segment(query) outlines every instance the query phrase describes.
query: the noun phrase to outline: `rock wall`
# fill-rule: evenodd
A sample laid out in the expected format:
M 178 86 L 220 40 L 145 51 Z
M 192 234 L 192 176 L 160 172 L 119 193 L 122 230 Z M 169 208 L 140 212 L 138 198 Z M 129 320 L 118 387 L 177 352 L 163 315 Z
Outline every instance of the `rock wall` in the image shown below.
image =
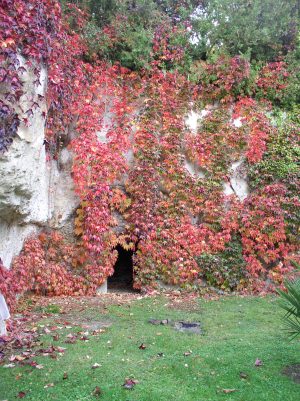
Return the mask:
M 246 171 L 243 158 L 232 163 L 229 169 L 228 174 L 229 181 L 223 183 L 223 191 L 225 195 L 236 195 L 241 202 L 249 195 L 249 191 Z M 192 133 L 196 134 L 198 128 L 201 123 L 201 120 L 207 116 L 213 108 L 215 106 L 211 105 L 204 109 L 198 112 L 191 110 L 186 119 L 185 122 L 187 126 L 191 131 Z M 200 168 L 197 164 L 192 162 L 185 157 L 184 162 L 184 166 L 188 173 L 193 177 L 197 179 L 205 179 L 205 174 L 204 170 Z M 232 125 L 238 128 L 242 126 L 241 118 L 236 119 L 232 120 Z
M 16 137 L 8 150 L 0 156 L 0 256 L 5 266 L 9 267 L 14 256 L 21 251 L 24 241 L 29 235 L 35 233 L 43 227 L 49 226 L 60 229 L 73 213 L 78 203 L 73 190 L 73 183 L 70 174 L 70 161 L 71 155 L 65 150 L 62 154 L 62 162 L 59 170 L 57 162 L 48 160 L 44 143 L 45 137 L 45 127 L 46 105 L 45 95 L 47 88 L 47 70 L 41 67 L 38 86 L 35 82 L 37 78 L 32 69 L 25 65 L 25 61 L 20 58 L 20 62 L 26 67 L 26 71 L 22 75 L 24 86 L 24 94 L 16 108 L 18 114 L 21 121 Z M 27 110 L 31 108 L 34 103 L 39 104 L 34 109 L 27 126 L 22 122 Z
M 16 137 L 8 151 L 0 156 L 0 256 L 5 266 L 9 267 L 14 256 L 21 251 L 24 241 L 28 236 L 39 231 L 44 227 L 59 229 L 67 238 L 71 239 L 73 235 L 73 217 L 79 201 L 74 192 L 74 184 L 71 176 L 72 162 L 72 153 L 66 148 L 61 150 L 57 160 L 53 160 L 47 155 L 44 143 L 45 137 L 45 118 L 47 109 L 45 97 L 47 86 L 47 70 L 41 67 L 39 80 L 30 67 L 26 67 L 24 59 L 20 59 L 21 63 L 27 70 L 22 75 L 24 86 L 24 95 L 20 98 L 20 103 L 16 108 L 21 121 L 33 104 L 37 104 L 29 120 L 29 126 L 21 123 Z M 241 159 L 232 164 L 229 173 L 229 182 L 224 183 L 224 193 L 228 195 L 234 193 L 242 201 L 248 194 L 247 178 L 243 166 L 243 160 Z M 201 122 L 210 112 L 214 108 L 213 104 L 200 111 L 194 111 L 191 104 L 191 112 L 186 116 L 185 123 L 192 133 L 196 134 Z M 187 172 L 196 179 L 205 179 L 205 171 L 189 160 L 184 153 L 182 162 Z M 112 123 L 112 113 L 109 107 L 105 114 L 103 129 L 97 133 L 99 141 L 103 143 L 108 143 L 107 135 Z M 125 223 L 121 215 L 115 214 L 117 224 L 115 229 L 117 233 L 122 233 L 125 228 Z M 124 155 L 130 167 L 133 162 L 133 150 L 129 149 Z M 116 184 L 123 188 L 127 177 L 126 175 Z M 233 126 L 241 126 L 241 120 L 232 120 Z M 131 141 L 134 141 L 134 126 Z M 37 86 L 36 81 L 40 81 Z

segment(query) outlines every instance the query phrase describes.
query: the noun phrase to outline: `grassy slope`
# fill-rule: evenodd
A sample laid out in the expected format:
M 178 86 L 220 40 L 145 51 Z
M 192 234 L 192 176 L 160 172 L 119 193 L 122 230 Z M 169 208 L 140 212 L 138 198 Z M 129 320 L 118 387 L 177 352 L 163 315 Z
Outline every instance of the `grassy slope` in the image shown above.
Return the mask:
M 26 367 L 16 367 L 12 369 L 0 367 L 0 400 L 14 401 L 19 391 L 27 392 L 25 400 L 40 401 L 44 400 L 73 401 L 94 400 L 98 398 L 90 394 L 97 385 L 104 391 L 99 399 L 107 401 L 215 401 L 219 400 L 242 401 L 299 401 L 300 386 L 281 374 L 282 368 L 286 365 L 300 362 L 299 341 L 288 342 L 281 328 L 282 311 L 278 308 L 276 298 L 228 298 L 223 300 L 206 302 L 200 299 L 201 312 L 191 313 L 170 309 L 165 306 L 166 300 L 162 298 L 151 298 L 137 301 L 129 306 L 110 306 L 110 316 L 114 321 L 114 325 L 98 338 L 91 337 L 90 342 L 71 344 L 58 343 L 67 348 L 66 354 L 57 361 L 44 356 L 36 359 L 45 366 L 42 370 Z M 177 332 L 170 327 L 149 325 L 146 320 L 152 317 L 192 320 L 201 320 L 206 331 L 204 336 L 184 334 Z M 140 382 L 132 391 L 121 388 L 125 378 L 131 375 Z M 263 367 L 253 367 L 256 358 L 263 360 Z M 237 391 L 226 395 L 220 390 L 233 388 Z M 241 370 L 250 376 L 244 381 L 239 375 Z M 94 370 L 90 367 L 96 362 L 102 364 L 100 368 Z M 144 351 L 137 347 L 143 342 L 148 346 Z M 54 383 L 54 387 L 44 389 L 46 383 Z M 182 354 L 191 349 L 192 353 L 189 357 Z M 14 379 L 19 372 L 23 375 L 18 381 Z M 63 380 L 63 372 L 68 372 L 68 379 Z M 161 352 L 165 353 L 163 357 L 156 356 Z M 50 337 L 45 335 L 45 341 L 50 341 Z

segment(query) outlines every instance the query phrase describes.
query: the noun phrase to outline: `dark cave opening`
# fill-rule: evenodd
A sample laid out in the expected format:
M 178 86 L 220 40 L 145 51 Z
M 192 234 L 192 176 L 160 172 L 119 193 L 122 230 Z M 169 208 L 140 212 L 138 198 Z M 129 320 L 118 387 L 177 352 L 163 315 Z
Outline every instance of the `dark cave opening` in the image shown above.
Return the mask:
M 115 248 L 118 252 L 118 257 L 116 263 L 114 267 L 114 272 L 112 276 L 108 278 L 108 290 L 117 291 L 133 291 L 133 250 L 125 250 L 120 244 Z

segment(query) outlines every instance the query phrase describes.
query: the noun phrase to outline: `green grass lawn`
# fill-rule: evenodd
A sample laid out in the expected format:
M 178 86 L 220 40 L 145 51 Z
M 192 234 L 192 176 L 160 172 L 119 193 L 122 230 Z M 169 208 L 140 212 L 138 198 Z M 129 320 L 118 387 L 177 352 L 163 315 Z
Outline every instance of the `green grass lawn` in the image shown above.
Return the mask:
M 40 370 L 27 366 L 17 366 L 13 368 L 0 367 L 0 400 L 16 400 L 20 391 L 26 392 L 24 400 L 44 401 L 48 400 L 69 401 L 101 400 L 106 401 L 214 401 L 222 400 L 241 401 L 295 401 L 300 399 L 300 386 L 281 373 L 284 366 L 300 362 L 300 352 L 299 341 L 289 342 L 282 330 L 281 318 L 283 313 L 280 309 L 276 298 L 244 298 L 230 297 L 216 301 L 207 301 L 199 299 L 199 312 L 190 312 L 171 309 L 166 306 L 167 300 L 161 297 L 141 299 L 130 304 L 121 306 L 113 305 L 109 307 L 109 313 L 104 317 L 113 320 L 113 325 L 98 337 L 90 337 L 89 342 L 79 341 L 75 344 L 64 344 L 66 333 L 60 333 L 61 341 L 54 343 L 67 348 L 66 353 L 57 360 L 42 356 L 34 358 L 45 367 Z M 204 335 L 181 333 L 168 326 L 154 326 L 147 322 L 149 318 L 201 321 L 204 329 Z M 132 377 L 139 381 L 131 391 L 122 386 L 126 377 Z M 91 395 L 97 385 L 103 390 L 100 396 Z M 52 337 L 46 334 L 42 340 L 47 344 L 52 344 Z M 262 360 L 263 365 L 259 367 L 254 366 L 256 358 Z M 234 393 L 224 393 L 223 389 L 235 389 Z M 141 343 L 147 345 L 145 350 L 138 349 Z M 247 375 L 246 379 L 240 378 L 240 371 Z M 94 363 L 102 365 L 96 369 L 91 368 Z M 193 351 L 189 356 L 183 356 L 187 351 Z M 54 387 L 43 387 L 52 382 Z M 67 372 L 67 379 L 63 379 L 64 372 Z

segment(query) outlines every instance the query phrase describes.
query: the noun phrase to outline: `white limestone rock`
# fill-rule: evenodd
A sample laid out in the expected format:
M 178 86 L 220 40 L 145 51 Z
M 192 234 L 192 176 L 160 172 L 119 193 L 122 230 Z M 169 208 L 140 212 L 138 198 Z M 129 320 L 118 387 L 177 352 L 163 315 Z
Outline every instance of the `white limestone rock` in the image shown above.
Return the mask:
M 185 120 L 185 123 L 190 130 L 195 134 L 197 133 L 197 130 L 199 126 L 200 121 L 210 113 L 210 110 L 208 109 L 204 109 L 199 112 L 197 112 L 193 110 L 191 110 Z
M 108 293 L 108 283 L 106 279 L 103 284 L 99 287 L 97 288 L 96 293 L 98 295 L 104 294 Z
M 184 162 L 184 166 L 187 171 L 193 178 L 198 179 L 203 179 L 205 178 L 205 174 L 203 169 L 202 169 L 195 163 L 190 162 L 190 161 L 185 158 Z
M 24 94 L 15 108 L 21 121 L 26 116 L 26 111 L 32 108 L 32 103 L 37 103 L 39 107 L 33 108 L 33 114 L 29 119 L 29 127 L 21 122 L 16 137 L 8 150 L 0 156 L 0 256 L 3 260 L 5 266 L 9 267 L 13 257 L 19 253 L 26 237 L 37 230 L 37 226 L 42 226 L 47 222 L 49 213 L 48 196 L 49 189 L 48 170 L 44 142 L 46 102 L 44 97 L 47 85 L 47 73 L 45 68 L 41 68 L 38 86 L 34 82 L 37 78 L 32 69 L 25 65 L 25 60 L 20 57 L 20 64 L 26 68 L 26 72 L 21 77 L 24 82 Z
M 50 190 L 49 197 L 49 201 L 51 213 L 51 218 L 49 222 L 50 227 L 58 229 L 64 226 L 72 217 L 80 202 L 79 197 L 75 194 L 74 183 L 71 174 L 73 155 L 69 150 L 65 148 L 61 152 L 59 159 L 60 169 L 55 161 L 51 161 L 51 169 L 49 177 L 49 186 Z
M 14 222 L 8 223 L 0 221 L 0 256 L 2 260 L 5 267 L 10 267 L 13 257 L 19 254 L 22 249 L 25 239 L 38 231 L 38 226 L 31 224 L 20 225 Z
M 0 336 L 4 336 L 7 335 L 6 326 L 6 319 L 7 321 L 10 317 L 10 314 L 4 297 L 0 292 Z
M 32 68 L 27 66 L 24 59 L 20 57 L 20 62 L 27 70 L 21 77 L 24 83 L 24 93 L 15 109 L 21 121 L 27 110 L 31 109 L 33 103 L 38 104 L 29 118 L 29 126 L 25 126 L 23 121 L 20 125 L 17 134 L 8 150 L 0 156 L 0 255 L 5 267 L 9 268 L 13 257 L 19 254 L 23 246 L 24 241 L 28 236 L 37 232 L 44 226 L 49 226 L 55 228 L 60 228 L 66 223 L 78 205 L 78 199 L 74 193 L 73 181 L 71 175 L 72 156 L 66 148 L 62 150 L 59 161 L 47 161 L 47 156 L 44 144 L 45 134 L 45 119 L 47 107 L 45 97 L 47 86 L 47 72 L 45 68 L 41 67 L 38 86 L 35 82 L 37 78 Z
M 15 139 L 7 152 L 0 156 L 0 220 L 8 222 L 14 221 L 43 223 L 47 221 L 48 215 L 47 198 L 48 200 L 48 170 L 46 160 L 46 154 L 44 144 L 44 134 L 45 118 L 43 114 L 46 109 L 46 104 L 45 100 L 39 100 L 38 95 L 44 95 L 46 90 L 47 76 L 46 70 L 42 67 L 40 77 L 40 86 L 34 86 L 35 76 L 30 71 L 24 74 L 25 88 L 26 94 L 21 97 L 19 108 L 19 117 L 23 117 L 21 110 L 27 111 L 33 102 L 39 103 L 39 107 L 33 111 L 33 115 L 30 119 L 30 126 L 28 127 L 21 123 Z
M 224 183 L 224 194 L 226 195 L 230 195 L 235 194 L 242 202 L 249 194 L 249 189 L 248 187 L 247 178 L 244 173 L 242 168 L 243 160 L 244 159 L 240 159 L 232 164 L 230 169 L 229 172 L 229 182 Z

